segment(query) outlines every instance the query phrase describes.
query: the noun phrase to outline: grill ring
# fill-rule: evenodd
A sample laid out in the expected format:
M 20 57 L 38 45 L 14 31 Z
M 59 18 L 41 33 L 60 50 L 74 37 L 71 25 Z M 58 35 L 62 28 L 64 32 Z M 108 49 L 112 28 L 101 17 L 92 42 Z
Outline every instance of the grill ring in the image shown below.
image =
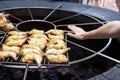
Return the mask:
M 15 26 L 15 30 L 20 31 L 24 31 L 22 32 L 27 31 L 29 31 L 33 29 L 33 28 L 46 31 L 52 29 L 56 29 L 56 25 L 51 22 L 47 21 L 39 20 L 25 20 L 27 21 L 23 21 L 19 23 Z

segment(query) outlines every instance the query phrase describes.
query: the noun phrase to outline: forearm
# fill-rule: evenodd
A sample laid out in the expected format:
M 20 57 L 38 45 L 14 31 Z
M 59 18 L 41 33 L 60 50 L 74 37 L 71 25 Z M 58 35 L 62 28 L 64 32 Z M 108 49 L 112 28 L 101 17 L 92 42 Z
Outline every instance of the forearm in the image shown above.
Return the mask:
M 112 21 L 114 22 L 110 22 L 102 26 L 97 29 L 90 31 L 86 32 L 84 35 L 83 39 L 95 39 L 108 38 L 113 38 L 120 37 L 120 21 Z

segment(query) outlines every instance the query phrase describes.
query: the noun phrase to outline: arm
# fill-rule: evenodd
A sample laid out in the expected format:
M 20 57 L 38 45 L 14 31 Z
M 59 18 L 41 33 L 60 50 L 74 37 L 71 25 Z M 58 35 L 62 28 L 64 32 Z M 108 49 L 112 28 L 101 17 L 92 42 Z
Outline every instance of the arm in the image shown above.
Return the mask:
M 68 33 L 69 36 L 80 40 L 89 39 L 96 39 L 111 38 L 115 38 L 120 37 L 120 21 L 113 21 L 111 22 L 110 22 L 98 28 L 87 32 L 85 31 L 81 28 L 77 27 L 73 25 L 69 25 L 68 28 L 74 32 L 74 34 Z

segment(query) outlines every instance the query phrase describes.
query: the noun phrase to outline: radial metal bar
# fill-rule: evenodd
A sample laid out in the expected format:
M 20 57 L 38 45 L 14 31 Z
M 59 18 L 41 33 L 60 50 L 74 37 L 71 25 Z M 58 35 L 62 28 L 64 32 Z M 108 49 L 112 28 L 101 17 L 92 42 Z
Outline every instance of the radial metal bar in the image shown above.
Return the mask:
M 56 10 L 62 6 L 62 4 L 60 4 L 53 10 L 51 11 L 53 12 L 51 12 L 43 19 L 44 21 L 53 14 Z
M 3 39 L 0 41 L 0 44 L 1 46 L 4 40 L 7 35 L 7 32 L 5 32 L 4 36 L 0 37 Z
M 61 21 L 68 19 L 81 15 L 82 14 L 74 14 L 76 15 L 69 16 L 58 20 L 52 21 L 54 23 Z
M 98 53 L 98 55 L 99 55 L 106 58 L 115 62 L 119 64 L 120 64 L 120 60 L 118 60 L 109 56 L 106 55 L 101 53 Z
M 10 16 L 21 22 L 23 21 L 23 20 L 14 16 L 10 14 Z
M 101 53 L 102 52 L 97 52 L 88 48 L 85 47 L 81 45 L 79 45 L 71 41 L 67 40 L 68 42 L 82 48 L 89 51 L 93 53 L 94 53 L 96 54 L 92 54 L 96 56 L 97 55 L 99 55 L 113 61 L 119 64 L 120 64 L 120 60 L 118 60 L 109 56 L 106 55 Z M 79 60 L 75 60 L 77 61 L 73 61 L 69 64 L 73 64 L 77 62 L 78 64 Z M 90 57 L 92 58 L 94 56 Z
M 26 80 L 29 67 L 29 64 L 26 64 L 26 70 L 25 71 L 23 80 Z
M 91 25 L 102 24 L 99 22 L 93 22 L 91 23 L 85 23 L 73 24 L 67 24 L 59 25 L 55 25 L 58 27 L 71 25 L 81 26 L 86 25 Z M 108 22 L 101 22 L 105 24 L 106 23 Z
M 33 16 L 29 8 L 27 8 L 28 11 L 32 20 L 33 20 Z

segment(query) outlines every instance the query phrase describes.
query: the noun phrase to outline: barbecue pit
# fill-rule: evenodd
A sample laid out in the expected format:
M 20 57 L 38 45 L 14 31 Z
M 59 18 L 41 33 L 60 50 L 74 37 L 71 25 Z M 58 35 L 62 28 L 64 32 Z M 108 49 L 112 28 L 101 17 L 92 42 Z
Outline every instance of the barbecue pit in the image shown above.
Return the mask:
M 102 25 L 105 25 L 103 24 L 107 22 L 106 21 L 99 18 L 94 17 L 87 14 L 80 13 L 69 11 L 64 10 L 60 10 L 61 4 L 59 4 L 54 8 L 33 7 L 15 8 L 2 10 L 3 12 L 11 14 L 10 18 L 9 19 L 15 26 L 18 25 L 27 20 L 39 20 L 48 21 L 54 23 L 57 27 L 57 29 L 61 29 L 65 31 L 65 33 L 70 32 L 67 28 L 66 26 L 69 24 L 74 24 L 78 26 L 82 26 L 85 30 L 91 30 L 96 28 Z M 71 47 L 71 50 L 69 52 L 69 56 L 70 62 L 68 63 L 71 67 L 73 63 L 73 65 L 79 67 L 81 67 L 76 64 L 86 65 L 89 59 L 94 62 L 94 58 L 96 60 L 98 60 L 102 57 L 96 59 L 96 56 L 100 56 L 110 59 L 114 61 L 118 62 L 120 61 L 114 60 L 112 58 L 106 55 L 102 54 L 102 52 L 106 50 L 109 46 L 111 43 L 112 39 L 95 40 L 91 40 L 79 41 L 71 38 L 67 36 L 66 43 L 67 41 L 67 45 Z M 35 64 L 29 65 L 25 63 L 13 62 L 14 61 L 10 62 L 9 63 L 9 59 L 8 61 L 3 61 L 1 65 L 2 66 L 12 68 L 26 69 L 25 73 L 27 72 L 29 68 L 34 69 L 32 68 L 36 68 L 36 66 Z M 1 40 L 6 36 L 4 32 L 1 32 Z M 55 66 L 49 66 L 47 65 L 48 68 L 53 68 L 58 67 L 61 65 Z M 44 65 L 40 68 L 46 68 L 46 65 L 42 64 Z M 112 61 L 110 62 L 106 62 L 106 58 L 105 60 L 103 59 L 106 63 L 111 63 Z M 113 63 L 110 67 L 111 67 L 116 64 Z M 96 44 L 96 43 L 100 43 L 99 46 L 97 45 Z M 28 27 L 24 27 L 25 31 L 27 28 Z M 100 72 L 98 71 L 99 73 L 104 72 L 101 70 Z M 107 64 L 104 68 L 108 66 Z M 107 69 L 108 68 L 104 69 L 107 70 Z M 77 77 L 78 79 L 80 78 L 78 77 Z M 23 29 L 22 27 L 21 29 Z M 74 53 L 74 57 L 73 55 Z M 100 61 L 96 61 L 98 62 Z M 103 65 L 102 63 L 101 65 Z M 67 70 L 66 68 L 65 70 Z M 85 70 L 84 68 L 83 70 Z M 72 71 L 72 68 L 71 69 Z M 69 73 L 69 70 L 68 71 Z

